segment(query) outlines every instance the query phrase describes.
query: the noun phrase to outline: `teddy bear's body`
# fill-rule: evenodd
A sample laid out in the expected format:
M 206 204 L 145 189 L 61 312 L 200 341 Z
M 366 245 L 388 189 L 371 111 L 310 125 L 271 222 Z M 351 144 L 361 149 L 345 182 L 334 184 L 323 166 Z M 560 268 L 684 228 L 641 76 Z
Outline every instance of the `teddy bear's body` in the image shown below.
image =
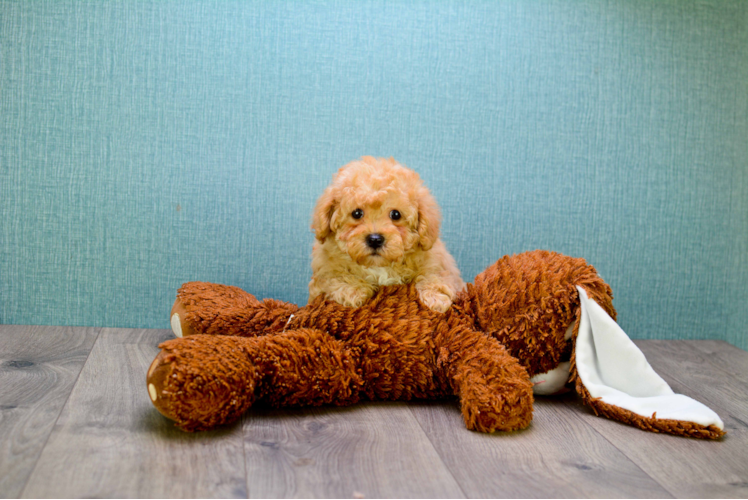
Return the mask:
M 275 406 L 334 404 L 347 405 L 363 400 L 408 400 L 414 398 L 440 398 L 452 395 L 460 395 L 467 426 L 479 430 L 512 430 L 526 427 L 532 416 L 532 387 L 525 369 L 495 340 L 472 328 L 472 318 L 456 305 L 446 314 L 435 313 L 418 301 L 418 293 L 412 284 L 384 288 L 361 308 L 345 307 L 320 297 L 303 309 L 286 308 L 282 316 L 275 315 L 277 302 L 260 302 L 248 294 L 241 297 L 255 313 L 256 325 L 271 325 L 259 331 L 245 329 L 240 336 L 189 336 L 193 358 L 200 369 L 211 362 L 217 345 L 221 345 L 221 357 L 214 362 L 225 372 L 231 371 L 237 384 L 216 386 L 204 404 L 211 409 L 220 405 L 221 396 L 245 403 L 235 407 L 237 416 L 258 399 Z M 215 423 L 212 419 L 207 422 L 178 421 L 185 429 L 196 430 L 212 427 Z M 235 359 L 225 353 L 228 344 L 241 355 Z M 188 283 L 181 291 L 185 297 L 196 291 Z M 252 397 L 247 398 L 247 384 L 251 381 Z M 169 353 L 170 341 L 161 346 Z
M 201 430 L 234 420 L 258 400 L 276 406 L 336 404 L 348 406 L 362 399 L 383 400 L 457 396 L 467 428 L 484 432 L 517 430 L 527 427 L 532 419 L 533 385 L 530 378 L 557 368 L 563 361 L 570 361 L 568 380 L 574 384 L 585 402 L 607 415 L 605 406 L 591 397 L 575 373 L 572 337 L 579 328 L 579 286 L 610 316 L 615 318 L 610 288 L 585 261 L 539 250 L 501 259 L 478 276 L 457 298 L 447 313 L 438 313 L 423 305 L 413 284 L 384 287 L 360 308 L 346 307 L 319 296 L 305 308 L 267 298 L 262 301 L 235 287 L 195 282 L 182 285 L 172 315 L 174 331 L 186 337 L 165 342 L 148 372 L 148 387 L 154 406 L 186 430 Z M 643 428 L 702 437 L 719 437 L 721 430 L 631 415 L 615 407 L 612 416 Z

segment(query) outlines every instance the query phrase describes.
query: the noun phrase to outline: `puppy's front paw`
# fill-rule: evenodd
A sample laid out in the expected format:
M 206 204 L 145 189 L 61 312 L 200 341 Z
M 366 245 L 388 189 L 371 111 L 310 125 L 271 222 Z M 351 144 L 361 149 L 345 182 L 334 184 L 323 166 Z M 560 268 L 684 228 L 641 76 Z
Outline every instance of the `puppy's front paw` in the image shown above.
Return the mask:
M 452 296 L 446 286 L 441 284 L 437 285 L 431 284 L 432 285 L 417 286 L 419 293 L 419 297 L 422 303 L 431 309 L 438 312 L 443 313 L 447 311 L 452 306 Z
M 344 286 L 346 287 L 341 287 L 329 294 L 329 298 L 342 305 L 355 308 L 361 307 L 373 294 L 371 290 L 364 288 L 358 288 L 350 286 Z

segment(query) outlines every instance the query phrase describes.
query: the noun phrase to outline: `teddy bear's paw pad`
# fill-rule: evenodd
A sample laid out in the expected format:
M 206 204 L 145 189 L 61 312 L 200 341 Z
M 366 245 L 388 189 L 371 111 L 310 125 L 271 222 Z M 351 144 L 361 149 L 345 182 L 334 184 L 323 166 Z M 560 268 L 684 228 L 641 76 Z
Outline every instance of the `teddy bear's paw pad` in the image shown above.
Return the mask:
M 570 362 L 561 362 L 559 366 L 545 373 L 538 374 L 531 378 L 533 385 L 533 393 L 537 395 L 550 395 L 557 394 L 564 391 L 569 377 L 570 366 Z
M 148 389 L 149 395 L 153 403 L 154 402 L 158 399 L 158 393 L 156 388 L 154 384 L 150 383 L 152 384 L 148 384 Z
M 165 354 L 162 350 L 156 357 L 148 369 L 146 382 L 149 396 L 151 401 L 158 411 L 168 418 L 172 419 L 174 418 L 169 410 L 163 397 L 163 391 L 166 379 L 171 365 L 165 361 Z
M 171 317 L 171 326 L 172 330 L 176 337 L 181 338 L 183 336 L 180 317 L 178 313 L 173 313 Z

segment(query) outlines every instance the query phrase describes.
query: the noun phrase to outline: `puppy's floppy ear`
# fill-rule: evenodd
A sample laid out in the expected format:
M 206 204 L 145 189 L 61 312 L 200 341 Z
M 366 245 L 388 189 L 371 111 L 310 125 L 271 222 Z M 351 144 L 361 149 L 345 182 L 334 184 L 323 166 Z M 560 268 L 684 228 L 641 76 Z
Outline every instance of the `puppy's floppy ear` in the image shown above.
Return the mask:
M 440 226 L 440 210 L 435 200 L 425 187 L 418 190 L 417 196 L 418 212 L 418 222 L 417 229 L 420 239 L 419 244 L 423 250 L 429 250 L 438 239 Z
M 317 202 L 313 213 L 312 222 L 312 228 L 315 232 L 315 236 L 320 242 L 324 242 L 331 232 L 331 220 L 337 206 L 337 202 L 333 188 L 329 186 L 324 192 Z

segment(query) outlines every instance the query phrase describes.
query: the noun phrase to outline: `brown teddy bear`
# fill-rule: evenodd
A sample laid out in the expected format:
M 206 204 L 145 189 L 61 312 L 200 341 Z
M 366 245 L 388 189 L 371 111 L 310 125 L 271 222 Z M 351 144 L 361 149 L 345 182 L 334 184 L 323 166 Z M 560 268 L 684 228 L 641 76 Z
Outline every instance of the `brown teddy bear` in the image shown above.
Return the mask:
M 179 338 L 164 342 L 146 377 L 151 400 L 160 412 L 188 431 L 203 430 L 234 421 L 258 400 L 275 406 L 308 405 L 350 405 L 362 400 L 402 400 L 457 396 L 467 429 L 485 432 L 510 431 L 527 427 L 532 419 L 533 394 L 553 394 L 571 383 L 583 401 L 597 413 L 651 431 L 705 438 L 718 438 L 724 434 L 722 422 L 714 412 L 690 398 L 674 394 L 615 323 L 611 289 L 584 260 L 545 251 L 536 251 L 503 258 L 478 275 L 444 314 L 423 306 L 413 285 L 386 286 L 360 308 L 345 307 L 320 296 L 304 307 L 270 299 L 260 300 L 236 287 L 197 282 L 181 286 L 172 311 L 172 328 Z

